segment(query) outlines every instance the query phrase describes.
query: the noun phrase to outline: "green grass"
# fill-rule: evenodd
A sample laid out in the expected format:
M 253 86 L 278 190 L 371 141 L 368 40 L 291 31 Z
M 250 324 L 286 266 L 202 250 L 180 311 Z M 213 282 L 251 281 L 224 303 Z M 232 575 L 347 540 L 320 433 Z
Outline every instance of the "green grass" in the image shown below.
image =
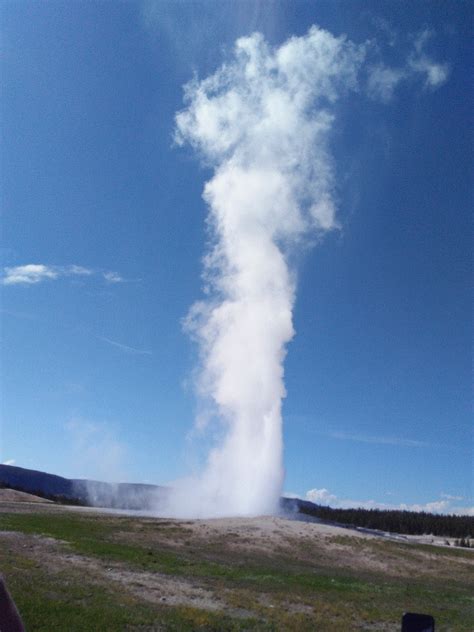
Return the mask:
M 61 621 L 68 621 L 67 630 L 114 631 L 138 629 L 192 630 L 287 629 L 310 630 L 316 628 L 332 630 L 364 629 L 364 626 L 398 624 L 402 611 L 413 610 L 434 614 L 438 630 L 470 630 L 469 622 L 474 618 L 474 599 L 467 583 L 443 578 L 442 572 L 430 578 L 393 578 L 380 573 L 320 566 L 308 549 L 308 561 L 299 563 L 278 553 L 271 557 L 252 555 L 243 556 L 226 548 L 222 541 L 214 551 L 212 546 L 194 546 L 188 530 L 175 523 L 136 521 L 130 518 L 94 516 L 60 512 L 44 514 L 0 514 L 0 529 L 55 538 L 79 555 L 96 558 L 107 564 L 114 563 L 131 569 L 151 571 L 195 580 L 198 585 L 222 593 L 231 606 L 255 613 L 255 618 L 239 619 L 192 608 L 156 606 L 106 585 L 84 579 L 76 569 L 44 579 L 45 570 L 34 566 L 25 571 L 31 561 L 17 556 L 7 560 L 4 552 L 0 554 L 3 572 L 12 578 L 11 588 L 31 630 L 61 630 Z M 388 554 L 401 559 L 417 553 L 417 549 L 394 543 L 364 541 L 364 546 L 380 555 Z M 136 538 L 137 533 L 159 537 L 160 545 L 156 539 Z M 340 545 L 355 546 L 351 538 L 344 538 Z M 176 548 L 175 537 L 182 537 L 184 546 Z M 454 551 L 447 550 L 448 560 Z M 173 536 L 167 543 L 167 533 Z M 35 590 L 28 589 L 34 583 Z
M 38 534 L 56 539 L 70 545 L 77 553 L 110 561 L 121 562 L 140 570 L 154 571 L 172 575 L 222 579 L 245 585 L 254 584 L 268 589 L 295 587 L 312 591 L 324 591 L 368 593 L 392 592 L 393 588 L 387 585 L 364 581 L 355 578 L 311 573 L 298 573 L 271 567 L 261 567 L 262 561 L 258 560 L 259 566 L 249 560 L 243 565 L 216 563 L 196 556 L 181 554 L 166 550 L 128 544 L 113 540 L 114 534 L 124 529 L 123 525 L 116 521 L 104 521 L 72 515 L 45 515 L 11 514 L 4 516 L 0 515 L 0 530 L 11 530 L 29 534 Z
M 115 632 L 131 630 L 161 630 L 180 631 L 206 630 L 210 631 L 271 630 L 264 623 L 255 619 L 236 620 L 222 614 L 216 614 L 189 607 L 170 607 L 143 602 L 134 596 L 110 586 L 103 586 L 90 577 L 85 577 L 73 569 L 59 572 L 47 571 L 28 559 L 0 550 L 0 566 L 28 631 L 33 632 Z

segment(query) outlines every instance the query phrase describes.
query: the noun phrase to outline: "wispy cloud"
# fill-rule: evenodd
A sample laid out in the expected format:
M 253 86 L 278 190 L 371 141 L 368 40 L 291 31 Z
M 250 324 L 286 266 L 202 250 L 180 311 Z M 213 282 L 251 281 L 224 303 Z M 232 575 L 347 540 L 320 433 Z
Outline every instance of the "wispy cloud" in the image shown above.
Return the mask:
M 443 493 L 440 494 L 441 498 L 446 499 L 452 501 L 452 500 L 457 501 L 462 501 L 464 498 L 462 496 L 449 494 Z
M 15 459 L 9 459 L 2 462 L 3 465 L 14 465 L 16 463 Z
M 425 85 L 434 89 L 442 85 L 447 79 L 449 72 L 449 68 L 447 64 L 441 64 L 434 61 L 425 53 L 424 49 L 427 42 L 435 35 L 432 30 L 426 29 L 418 34 L 414 43 L 414 51 L 409 60 L 409 67 L 414 71 L 425 75 Z
M 107 282 L 112 283 L 120 283 L 125 281 L 125 279 L 121 277 L 122 276 L 117 273 L 112 271 L 108 271 L 103 273 L 103 277 Z
M 384 445 L 391 445 L 405 447 L 424 448 L 433 447 L 430 443 L 423 441 L 400 437 L 367 435 L 361 434 L 354 434 L 343 432 L 328 432 L 324 435 L 337 440 L 353 441 L 354 442 Z
M 387 67 L 381 64 L 377 64 L 372 67 L 368 79 L 368 87 L 369 95 L 374 98 L 379 98 L 381 101 L 386 102 L 390 100 L 396 87 L 406 76 L 405 70 L 398 68 L 393 68 Z
M 31 285 L 66 277 L 88 277 L 100 275 L 106 281 L 110 283 L 119 283 L 125 280 L 120 274 L 114 271 L 98 271 L 83 266 L 77 265 L 60 266 L 34 263 L 36 264 L 28 264 L 12 267 L 4 267 L 2 276 L 0 280 L 1 284 L 6 285 Z
M 396 30 L 392 26 L 389 21 L 379 16 L 375 15 L 374 16 L 371 12 L 367 12 L 367 17 L 373 25 L 387 41 L 388 44 L 391 48 L 395 45 L 398 39 L 398 34 Z
M 300 428 L 303 432 L 340 441 L 346 441 L 379 445 L 395 446 L 411 448 L 438 448 L 455 449 L 447 444 L 440 444 L 403 436 L 374 434 L 359 432 L 352 432 L 338 429 L 337 425 L 327 420 L 317 420 L 314 416 L 306 414 L 294 414 L 286 416 Z M 345 423 L 345 428 L 349 425 Z
M 390 100 L 395 90 L 403 81 L 407 81 L 417 75 L 424 76 L 426 88 L 436 89 L 446 82 L 449 74 L 449 65 L 435 62 L 425 51 L 426 44 L 435 34 L 430 30 L 424 30 L 416 35 L 413 39 L 412 49 L 404 65 L 400 67 L 389 67 L 382 63 L 377 63 L 371 66 L 368 73 L 368 92 L 371 97 L 386 102 Z
M 98 339 L 123 351 L 128 353 L 140 355 L 152 355 L 152 352 L 149 350 L 138 349 L 118 342 L 102 336 L 98 336 Z
M 463 497 L 440 494 L 442 498 L 424 503 L 389 503 L 379 502 L 372 499 L 368 500 L 357 500 L 340 498 L 325 488 L 314 488 L 306 492 L 305 499 L 320 505 L 330 506 L 334 508 L 356 508 L 371 509 L 394 510 L 403 510 L 421 512 L 466 515 L 474 515 L 474 507 L 466 506 L 465 507 L 453 504 L 453 501 L 460 501 Z M 291 494 L 290 497 L 294 497 L 297 495 Z
M 72 265 L 64 269 L 66 274 L 78 275 L 83 276 L 89 276 L 93 274 L 94 274 L 93 270 L 86 268 L 82 266 L 74 265 Z

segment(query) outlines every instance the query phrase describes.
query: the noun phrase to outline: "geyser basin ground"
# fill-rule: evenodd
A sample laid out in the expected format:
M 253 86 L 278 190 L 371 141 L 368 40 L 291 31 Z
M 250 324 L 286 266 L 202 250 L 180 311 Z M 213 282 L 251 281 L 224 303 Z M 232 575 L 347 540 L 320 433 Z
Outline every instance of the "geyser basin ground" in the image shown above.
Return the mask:
M 474 552 L 393 542 L 333 526 L 293 521 L 275 517 L 238 518 L 207 520 L 176 520 L 123 516 L 48 505 L 4 502 L 0 509 L 0 566 L 30 631 L 64 631 L 64 621 L 68 621 L 68 631 L 171 630 L 399 630 L 401 612 L 408 610 L 429 612 L 435 616 L 438 630 L 469 630 L 473 614 Z

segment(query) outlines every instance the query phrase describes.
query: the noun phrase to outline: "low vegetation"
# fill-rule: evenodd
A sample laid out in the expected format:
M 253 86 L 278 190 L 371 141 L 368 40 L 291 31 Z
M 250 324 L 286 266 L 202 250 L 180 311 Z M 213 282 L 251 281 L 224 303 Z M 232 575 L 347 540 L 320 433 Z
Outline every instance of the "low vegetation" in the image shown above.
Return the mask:
M 399 630 L 401 613 L 408 610 L 430 613 L 436 617 L 437 630 L 470 630 L 474 614 L 473 552 L 405 544 L 320 530 L 319 526 L 276 519 L 255 519 L 224 525 L 210 521 L 176 521 L 93 514 L 54 507 L 48 511 L 30 506 L 21 513 L 12 511 L 0 512 L 0 566 L 25 621 L 28 631 L 57 631 L 186 630 Z

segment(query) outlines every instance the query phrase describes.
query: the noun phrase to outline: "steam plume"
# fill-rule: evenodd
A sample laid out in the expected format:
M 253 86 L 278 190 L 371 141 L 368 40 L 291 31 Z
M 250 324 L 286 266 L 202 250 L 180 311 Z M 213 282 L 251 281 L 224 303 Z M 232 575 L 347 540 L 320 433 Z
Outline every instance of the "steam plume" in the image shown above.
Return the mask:
M 203 196 L 209 208 L 208 220 L 213 241 L 205 260 L 208 300 L 193 305 L 186 323 L 199 343 L 201 354 L 199 392 L 210 400 L 223 426 L 223 439 L 210 453 L 204 471 L 197 480 L 187 481 L 177 491 L 172 513 L 209 516 L 269 513 L 276 509 L 283 481 L 281 403 L 284 396 L 283 365 L 287 344 L 293 336 L 292 314 L 295 292 L 295 278 L 288 256 L 305 235 L 337 229 L 334 195 L 334 173 L 327 140 L 334 120 L 333 107 L 339 96 L 358 87 L 358 73 L 366 55 L 367 45 L 358 45 L 313 26 L 306 36 L 291 38 L 279 48 L 271 49 L 259 33 L 237 40 L 233 59 L 206 79 L 189 83 L 185 90 L 187 108 L 176 116 L 178 144 L 190 143 L 215 173 L 205 186 Z
M 177 142 L 189 142 L 215 170 L 213 178 L 205 185 L 204 198 L 208 205 L 213 244 L 205 262 L 210 299 L 193 306 L 186 322 L 200 344 L 202 366 L 199 383 L 200 393 L 211 399 L 224 426 L 224 437 L 219 446 L 210 452 L 205 470 L 198 481 L 189 481 L 175 500 L 177 509 L 193 515 L 253 514 L 274 512 L 283 483 L 281 402 L 284 396 L 283 365 L 286 344 L 293 338 L 292 312 L 295 290 L 293 273 L 288 264 L 287 254 L 307 231 L 329 231 L 337 226 L 333 196 L 334 176 L 326 144 L 333 117 L 329 109 L 342 90 L 356 86 L 356 73 L 365 53 L 362 49 L 313 26 L 306 37 L 294 38 L 272 51 L 259 33 L 237 40 L 234 59 L 202 82 L 195 80 L 186 86 L 187 109 L 177 115 Z

